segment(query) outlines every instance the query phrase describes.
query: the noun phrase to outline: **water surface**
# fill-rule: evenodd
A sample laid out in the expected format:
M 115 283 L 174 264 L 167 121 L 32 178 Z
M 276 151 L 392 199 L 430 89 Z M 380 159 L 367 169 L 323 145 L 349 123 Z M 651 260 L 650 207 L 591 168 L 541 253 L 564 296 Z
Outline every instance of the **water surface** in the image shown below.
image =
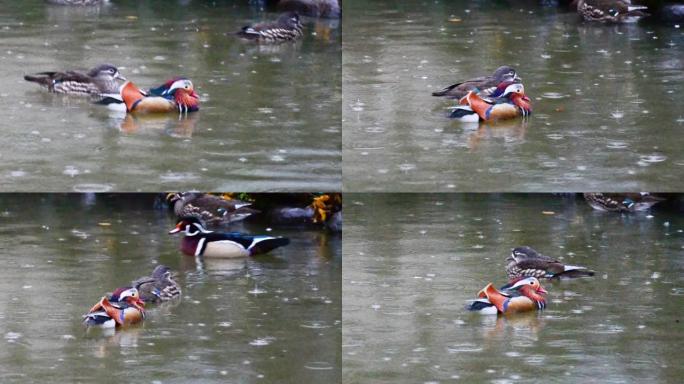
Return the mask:
M 69 195 L 5 195 L 0 198 L 0 244 L 3 266 L 0 277 L 0 381 L 4 383 L 48 382 L 231 383 L 281 382 L 286 383 L 339 382 L 341 366 L 341 238 L 312 230 L 273 227 L 272 233 L 291 237 L 291 244 L 266 255 L 246 260 L 197 262 L 179 252 L 179 240 L 165 233 L 175 224 L 166 211 L 153 209 L 151 196 Z M 150 306 L 144 324 L 119 331 L 113 336 L 85 332 L 80 317 L 105 293 L 151 271 L 157 263 L 163 263 L 179 273 L 178 280 L 183 291 L 182 300 L 176 305 Z M 265 231 L 269 224 L 258 220 L 232 228 L 237 230 L 256 233 Z
M 684 341 L 684 258 L 684 223 L 681 203 L 642 214 L 624 215 L 595 212 L 579 197 L 544 195 L 370 195 L 348 194 L 344 238 L 343 358 L 345 383 L 428 383 L 479 382 L 502 383 L 537 382 L 543 378 L 555 383 L 599 382 L 679 383 L 684 373 L 679 352 Z M 502 284 L 505 280 L 504 261 L 513 246 L 527 245 L 570 264 L 582 265 L 597 271 L 596 277 L 556 282 L 542 281 L 549 292 L 546 311 L 503 318 L 470 313 L 463 308 L 487 283 Z
M 281 191 L 339 190 L 341 186 L 341 134 L 340 130 L 341 74 L 340 32 L 338 22 L 305 19 L 305 38 L 301 42 L 264 47 L 245 43 L 231 35 L 249 22 L 276 18 L 278 14 L 247 6 L 247 2 L 163 1 L 117 1 L 101 7 L 68 7 L 48 5 L 42 0 L 0 2 L 0 66 L 1 101 L 4 107 L 0 156 L 0 190 L 9 191 L 155 191 L 166 189 Z M 201 111 L 179 121 L 175 115 L 123 119 L 80 98 L 50 94 L 23 79 L 24 74 L 48 70 L 88 68 L 107 61 L 118 66 L 123 75 L 143 88 L 156 86 L 176 75 L 191 77 L 202 100 Z
M 352 191 L 507 191 L 664 190 L 676 192 L 682 189 L 684 108 L 680 94 L 684 80 L 684 29 L 670 25 L 638 25 L 610 26 L 581 23 L 577 14 L 552 7 L 541 7 L 535 2 L 454 1 L 350 1 L 345 2 L 343 69 L 343 141 L 345 190 Z M 533 102 L 534 114 L 527 121 L 517 120 L 496 124 L 465 124 L 445 118 L 454 102 L 430 96 L 432 92 L 459 81 L 487 74 L 504 63 L 516 67 Z

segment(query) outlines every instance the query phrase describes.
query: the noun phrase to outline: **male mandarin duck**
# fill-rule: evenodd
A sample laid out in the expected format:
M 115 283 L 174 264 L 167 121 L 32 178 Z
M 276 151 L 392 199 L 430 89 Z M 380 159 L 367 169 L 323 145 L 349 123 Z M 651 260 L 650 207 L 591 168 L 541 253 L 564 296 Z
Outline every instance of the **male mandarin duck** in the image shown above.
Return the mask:
M 176 227 L 169 231 L 169 234 L 175 234 L 183 231 L 184 235 L 181 244 L 181 251 L 185 254 L 191 256 L 201 256 L 213 258 L 232 258 L 247 257 L 267 253 L 276 248 L 289 244 L 289 239 L 284 237 L 260 236 L 255 236 L 243 234 L 235 232 L 227 233 L 215 232 L 207 230 L 199 219 L 195 217 L 183 217 L 177 222 Z
M 510 282 L 513 283 L 527 277 L 546 278 L 569 278 L 593 276 L 595 272 L 582 266 L 578 266 L 566 265 L 548 256 L 541 254 L 532 248 L 527 246 L 514 248 L 511 253 L 507 258 L 506 272 Z
M 516 72 L 516 70 L 509 66 L 501 66 L 490 76 L 480 77 L 454 84 L 431 94 L 434 96 L 445 96 L 448 98 L 461 99 L 471 91 L 483 97 L 498 97 L 497 90 L 499 85 L 504 82 L 508 82 L 513 83 L 522 81 Z M 500 88 L 498 91 L 501 92 Z
M 260 23 L 243 27 L 237 34 L 242 38 L 259 42 L 277 42 L 300 39 L 303 35 L 303 27 L 298 14 L 295 12 L 288 12 L 283 14 L 274 22 L 270 22 Z
M 188 78 L 174 78 L 163 85 L 153 89 L 148 93 L 143 91 L 129 81 L 125 82 L 116 93 L 107 95 L 100 103 L 108 105 L 111 108 L 117 109 L 125 106 L 126 112 L 136 114 L 162 113 L 177 112 L 180 114 L 198 111 L 200 102 L 199 97 L 194 91 L 193 83 Z
M 47 88 L 50 92 L 67 94 L 88 95 L 98 95 L 118 92 L 119 86 L 118 80 L 125 81 L 126 79 L 121 75 L 116 67 L 110 64 L 102 64 L 85 73 L 73 70 L 62 72 L 42 72 L 31 75 L 24 76 L 25 80 L 36 83 Z
M 648 210 L 654 205 L 666 199 L 656 196 L 646 192 L 641 193 L 584 193 L 583 195 L 588 204 L 595 210 L 614 212 L 635 212 Z
M 529 277 L 520 280 L 505 289 L 498 290 L 490 283 L 482 290 L 478 294 L 478 298 L 466 307 L 466 309 L 484 314 L 507 314 L 531 311 L 546 308 L 546 300 L 544 295 L 548 293 L 541 285 L 537 278 L 533 277 Z
M 92 307 L 84 317 L 84 324 L 89 327 L 96 327 L 111 328 L 129 325 L 141 322 L 144 318 L 144 303 L 140 298 L 138 290 L 134 287 L 129 287 L 117 288 L 110 296 L 103 296 L 99 302 Z
M 650 15 L 644 11 L 649 8 L 641 5 L 632 5 L 630 0 L 577 0 L 577 11 L 585 21 L 598 21 L 612 23 L 624 23 L 637 22 L 640 18 Z
M 176 217 L 191 216 L 199 217 L 204 222 L 211 225 L 217 225 L 228 224 L 242 220 L 260 211 L 248 207 L 252 203 L 233 199 L 227 200 L 217 196 L 201 193 L 186 192 L 184 193 L 171 193 L 167 195 L 166 200 L 173 208 Z
M 139 278 L 132 282 L 132 286 L 138 290 L 140 299 L 146 303 L 159 303 L 181 297 L 181 290 L 179 285 L 173 278 L 170 268 L 163 265 L 158 265 L 153 271 L 151 275 Z
M 503 93 L 498 97 L 491 100 L 487 100 L 470 91 L 459 102 L 460 105 L 450 114 L 450 118 L 471 122 L 484 121 L 503 120 L 515 118 L 521 116 L 528 116 L 532 111 L 530 99 L 525 94 L 524 88 L 523 84 L 519 83 L 504 82 L 505 87 Z

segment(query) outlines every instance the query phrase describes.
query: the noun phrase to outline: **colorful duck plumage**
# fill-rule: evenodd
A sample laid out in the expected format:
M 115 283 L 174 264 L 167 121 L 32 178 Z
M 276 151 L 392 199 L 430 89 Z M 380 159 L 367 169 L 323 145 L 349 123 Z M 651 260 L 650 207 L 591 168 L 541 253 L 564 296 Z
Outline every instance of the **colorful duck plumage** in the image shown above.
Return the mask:
M 484 314 L 508 314 L 545 309 L 546 305 L 546 300 L 544 295 L 548 293 L 536 278 L 532 277 L 519 280 L 506 289 L 498 290 L 490 283 L 478 293 L 478 298 L 466 307 L 466 309 Z
M 140 298 L 138 290 L 134 287 L 121 287 L 114 291 L 111 295 L 102 297 L 88 312 L 84 317 L 84 324 L 89 327 L 96 327 L 111 328 L 125 326 L 141 322 L 144 318 L 144 303 Z
M 116 110 L 123 109 L 128 113 L 137 114 L 167 113 L 176 112 L 181 115 L 190 112 L 198 111 L 200 102 L 199 97 L 194 91 L 194 87 L 191 81 L 186 78 L 175 78 L 159 87 L 152 89 L 150 93 L 145 92 L 129 81 L 125 82 L 115 94 L 106 94 L 100 102 Z
M 138 290 L 140 299 L 146 303 L 158 303 L 172 300 L 181 297 L 181 290 L 179 285 L 173 278 L 172 273 L 169 267 L 162 265 L 157 265 L 150 276 L 141 277 L 132 282 L 132 286 Z
M 80 95 L 95 95 L 117 93 L 119 89 L 119 81 L 127 80 L 121 75 L 116 67 L 110 64 L 101 64 L 84 73 L 73 70 L 62 72 L 42 72 L 31 75 L 24 76 L 25 81 L 34 82 L 47 88 L 49 92 Z
M 168 203 L 172 205 L 174 213 L 178 217 L 192 216 L 200 218 L 203 222 L 212 225 L 223 225 L 243 220 L 248 217 L 260 212 L 249 207 L 252 203 L 235 199 L 227 200 L 217 196 L 203 193 L 185 192 L 183 193 L 171 193 L 167 195 L 166 199 Z
M 499 84 L 506 82 L 514 83 L 521 81 L 515 69 L 509 66 L 501 66 L 495 70 L 493 74 L 489 76 L 479 77 L 454 84 L 431 94 L 434 96 L 461 99 L 467 95 L 471 91 L 483 97 L 496 97 L 500 95 L 496 94 Z
M 640 5 L 633 5 L 630 0 L 579 0 L 577 3 L 577 11 L 582 18 L 586 21 L 596 21 L 610 23 L 625 23 L 636 22 L 641 18 L 649 15 L 646 11 L 649 7 Z
M 181 242 L 181 251 L 185 254 L 191 256 L 200 256 L 214 258 L 234 258 L 254 256 L 260 254 L 268 253 L 274 249 L 289 244 L 289 239 L 284 237 L 260 236 L 248 235 L 236 232 L 226 233 L 216 232 L 207 230 L 199 219 L 195 217 L 183 217 L 177 222 L 176 227 L 169 231 L 169 235 L 183 232 L 184 236 Z
M 247 25 L 240 30 L 237 35 L 242 38 L 259 42 L 277 42 L 300 39 L 303 35 L 303 27 L 299 15 L 295 12 L 287 12 L 278 17 L 277 21 Z
M 566 265 L 548 256 L 542 254 L 530 247 L 526 246 L 522 246 L 513 249 L 511 253 L 507 258 L 506 272 L 510 282 L 513 283 L 526 277 L 547 278 L 569 278 L 593 276 L 595 272 L 582 266 Z
M 494 89 L 499 89 L 503 87 L 504 90 L 499 97 L 491 100 L 485 99 L 470 91 L 459 102 L 460 105 L 455 108 L 450 115 L 451 118 L 469 122 L 486 121 L 503 120 L 527 116 L 532 113 L 532 108 L 530 100 L 525 93 L 523 83 L 504 82 Z

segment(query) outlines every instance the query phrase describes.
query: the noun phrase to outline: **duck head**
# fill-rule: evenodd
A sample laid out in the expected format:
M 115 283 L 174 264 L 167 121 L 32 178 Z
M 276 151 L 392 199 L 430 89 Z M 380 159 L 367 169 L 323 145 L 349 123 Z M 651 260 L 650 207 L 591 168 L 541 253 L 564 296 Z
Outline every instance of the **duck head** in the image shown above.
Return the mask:
M 494 71 L 493 77 L 499 82 L 509 81 L 514 82 L 519 82 L 522 80 L 517 74 L 516 70 L 509 66 L 501 66 Z
M 110 80 L 116 80 L 126 81 L 126 78 L 121 75 L 118 70 L 114 65 L 110 64 L 102 64 L 96 67 L 95 67 L 88 72 L 88 76 L 93 77 L 102 78 Z
M 519 262 L 523 260 L 541 258 L 538 252 L 532 248 L 528 246 L 523 246 L 521 247 L 517 247 L 511 250 L 511 254 L 507 257 L 506 261 L 510 261 Z
M 184 232 L 185 236 L 194 236 L 205 233 L 211 233 L 212 231 L 207 230 L 202 222 L 199 218 L 190 216 L 186 216 L 180 218 L 177 222 L 176 226 L 167 233 L 171 234 L 175 234 L 180 232 Z
M 291 28 L 294 28 L 300 25 L 300 19 L 299 15 L 295 12 L 288 12 L 283 14 L 277 19 L 277 23 Z
M 529 277 L 527 278 L 521 279 L 512 285 L 511 289 L 519 291 L 520 293 L 534 301 L 541 308 L 545 307 L 546 300 L 544 296 L 548 293 L 542 286 L 537 278 L 533 277 Z
M 153 277 L 157 280 L 171 280 L 173 276 L 170 268 L 164 265 L 160 265 L 156 266 L 152 273 L 152 277 Z
M 507 86 L 503 92 L 502 97 L 508 96 L 511 101 L 523 111 L 523 115 L 526 115 L 532 112 L 531 101 L 529 97 L 525 93 L 524 87 L 522 83 L 514 83 Z
M 113 302 L 124 302 L 140 310 L 140 311 L 144 311 L 144 302 L 140 299 L 138 290 L 133 287 L 123 287 L 115 290 L 112 294 L 110 300 Z
M 184 108 L 188 111 L 195 111 L 199 109 L 199 96 L 194 90 L 194 84 L 188 79 L 180 78 L 172 82 L 168 90 L 168 94 L 173 96 L 174 100 L 178 106 Z

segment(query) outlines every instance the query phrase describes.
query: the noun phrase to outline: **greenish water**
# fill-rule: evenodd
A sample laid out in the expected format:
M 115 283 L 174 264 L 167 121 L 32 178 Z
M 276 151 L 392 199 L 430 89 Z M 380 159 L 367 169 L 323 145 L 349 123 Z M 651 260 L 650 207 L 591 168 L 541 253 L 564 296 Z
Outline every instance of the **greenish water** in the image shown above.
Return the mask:
M 201 264 L 179 252 L 179 239 L 165 234 L 175 223 L 165 210 L 153 209 L 153 197 L 133 195 L 34 195 L 0 195 L 0 244 L 3 266 L 0 277 L 0 379 L 2 383 L 48 382 L 61 383 L 93 382 L 184 383 L 283 383 L 340 382 L 341 367 L 340 349 L 341 337 L 341 237 L 306 229 L 274 227 L 272 233 L 291 237 L 292 244 L 264 256 L 229 263 L 207 260 Z M 151 271 L 157 263 L 163 263 L 178 272 L 183 294 L 181 303 L 148 308 L 145 324 L 118 331 L 113 337 L 85 332 L 80 317 L 105 293 Z M 232 228 L 244 232 L 262 233 L 269 224 L 258 220 Z
M 606 26 L 579 22 L 579 15 L 553 7 L 540 7 L 539 2 L 443 1 L 345 1 L 343 69 L 343 126 L 344 183 L 346 191 L 415 191 L 492 192 L 622 190 L 682 191 L 684 104 L 680 96 L 684 64 L 684 29 L 670 25 L 642 25 Z M 515 67 L 524 81 L 526 93 L 532 98 L 534 113 L 528 121 L 516 120 L 499 124 L 468 125 L 445 118 L 453 102 L 430 96 L 432 92 L 459 81 L 485 75 L 504 63 Z
M 347 194 L 344 240 L 343 357 L 344 383 L 509 383 L 528 382 L 679 383 L 684 373 L 680 353 L 684 338 L 684 263 L 682 257 L 684 238 L 683 201 L 640 214 L 624 215 L 595 212 L 580 197 L 545 195 L 377 195 Z M 488 283 L 505 283 L 504 261 L 513 246 L 527 245 L 570 264 L 582 265 L 598 271 L 594 278 L 542 283 L 549 292 L 546 311 L 501 318 L 470 313 L 463 308 Z
M 74 7 L 52 6 L 40 0 L 2 2 L 0 16 L 0 101 L 4 105 L 0 143 L 0 175 L 2 191 L 157 191 L 167 189 L 266 191 L 340 190 L 341 186 L 341 47 L 338 21 L 305 19 L 305 37 L 302 42 L 265 47 L 243 42 L 231 34 L 250 22 L 277 18 L 276 12 L 262 12 L 244 2 L 170 1 L 115 1 L 101 7 Z M 122 119 L 80 98 L 50 94 L 23 79 L 24 74 L 48 70 L 86 69 L 103 62 L 112 62 L 127 78 L 144 88 L 155 86 L 178 74 L 191 77 L 201 98 L 201 112 L 179 121 L 177 115 Z

